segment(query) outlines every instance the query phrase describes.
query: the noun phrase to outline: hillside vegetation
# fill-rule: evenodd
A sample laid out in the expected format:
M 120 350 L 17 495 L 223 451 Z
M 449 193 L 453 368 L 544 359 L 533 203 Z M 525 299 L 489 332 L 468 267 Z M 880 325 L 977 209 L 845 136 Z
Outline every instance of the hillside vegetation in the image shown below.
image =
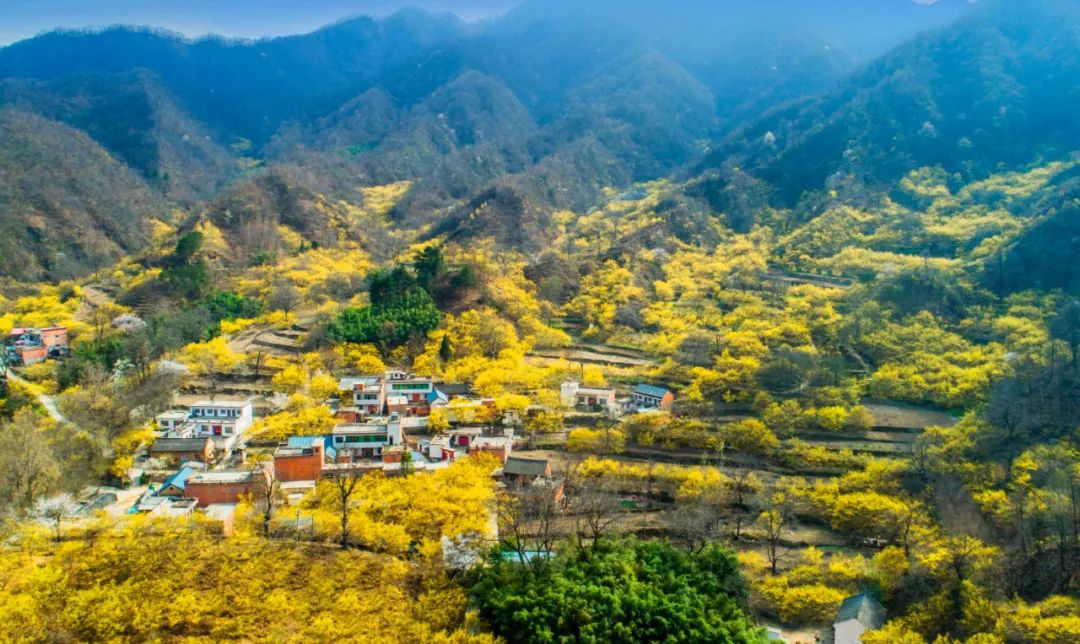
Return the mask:
M 483 28 L 410 11 L 382 21 L 352 20 L 307 36 L 247 43 L 188 41 L 136 30 L 52 34 L 0 51 L 0 69 L 33 77 L 0 84 L 15 107 L 0 112 L 0 251 L 10 280 L 0 284 L 0 329 L 66 323 L 73 337 L 71 356 L 19 369 L 0 403 L 0 511 L 0 634 L 27 641 L 236 639 L 491 642 L 765 641 L 764 623 L 804 640 L 829 633 L 843 599 L 866 592 L 887 609 L 887 623 L 863 637 L 867 644 L 1074 642 L 1080 640 L 1080 271 L 1076 266 L 1080 136 L 1075 119 L 1076 7 L 1063 0 L 893 7 L 837 0 L 821 7 L 854 12 L 833 32 L 801 2 L 778 2 L 808 29 L 736 33 L 762 16 L 738 1 L 690 7 L 704 21 L 730 9 L 730 28 L 710 43 L 691 20 L 661 22 L 650 3 L 632 1 L 603 29 L 594 22 L 613 2 L 527 4 Z M 245 465 L 268 459 L 281 440 L 331 432 L 339 379 L 391 369 L 427 377 L 473 396 L 434 410 L 413 444 L 458 425 L 495 436 L 512 429 L 516 455 L 547 460 L 553 471 L 534 486 L 493 479 L 501 463 L 476 455 L 429 473 L 405 456 L 398 475 L 332 476 L 287 499 L 271 490 L 240 500 L 232 538 L 200 519 L 150 521 L 107 513 L 74 521 L 49 509 L 91 486 L 124 482 L 153 435 L 153 417 L 182 399 L 230 395 L 259 403 Z M 568 378 L 625 396 L 639 383 L 672 391 L 671 412 L 569 407 L 560 397 Z M 251 100 L 230 108 L 186 85 L 219 59 L 252 68 L 228 92 L 252 91 Z M 111 105 L 95 74 L 122 74 L 128 127 L 94 128 L 80 121 Z M 854 70 L 856 57 L 879 53 L 857 34 L 875 28 L 899 46 Z M 92 43 L 119 49 L 66 67 L 53 52 L 81 52 Z M 301 89 L 278 75 L 315 73 L 336 56 L 341 68 Z M 777 63 L 772 54 L 793 62 L 773 79 L 748 61 Z M 743 73 L 755 77 L 754 96 L 732 100 Z M 851 55 L 821 55 L 821 39 L 847 43 Z M 180 132 L 205 133 L 198 145 L 167 148 Z M 915 30 L 964 13 L 957 23 L 911 36 Z M 127 68 L 150 58 L 161 66 L 132 76 Z M 731 53 L 753 34 L 758 48 Z
M 3 109 L 0 113 L 0 220 L 0 264 L 7 275 L 30 280 L 49 278 L 62 279 L 84 274 L 88 268 L 99 268 L 145 246 L 150 236 L 150 219 L 161 211 L 163 204 L 137 175 L 82 133 L 59 123 L 17 110 Z

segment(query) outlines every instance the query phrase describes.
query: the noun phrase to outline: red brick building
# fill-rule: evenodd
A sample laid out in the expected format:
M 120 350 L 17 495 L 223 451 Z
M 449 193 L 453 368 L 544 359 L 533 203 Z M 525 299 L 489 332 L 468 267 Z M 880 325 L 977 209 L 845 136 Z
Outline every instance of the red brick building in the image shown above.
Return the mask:
M 468 448 L 468 454 L 472 456 L 480 454 L 488 454 L 497 458 L 502 463 L 504 463 L 511 457 L 513 440 L 511 436 L 481 436 L 472 440 Z
M 257 494 L 259 489 L 269 478 L 268 470 L 260 469 L 255 470 L 233 471 L 207 471 L 194 473 L 187 479 L 185 490 L 188 497 L 196 499 L 199 508 L 205 508 L 213 504 L 238 503 L 243 496 Z
M 320 442 L 313 442 L 307 446 L 284 446 L 277 449 L 274 455 L 274 473 L 278 480 L 284 482 L 307 481 L 314 481 L 318 479 L 326 462 L 324 445 Z
M 68 331 L 66 327 L 60 326 L 52 326 L 54 327 L 44 328 L 39 330 L 42 343 L 47 349 L 60 348 L 68 347 Z

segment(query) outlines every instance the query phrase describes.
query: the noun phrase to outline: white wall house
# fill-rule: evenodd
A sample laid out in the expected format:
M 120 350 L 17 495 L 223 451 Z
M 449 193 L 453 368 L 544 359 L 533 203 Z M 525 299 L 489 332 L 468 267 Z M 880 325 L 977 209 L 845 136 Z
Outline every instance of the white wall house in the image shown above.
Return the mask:
M 584 387 L 578 382 L 574 380 L 568 380 L 561 385 L 560 392 L 560 398 L 563 406 L 569 408 L 597 408 L 610 413 L 615 413 L 618 408 L 616 401 L 616 393 L 614 389 Z
M 434 396 L 435 389 L 433 379 L 426 377 L 418 377 L 398 372 L 387 372 L 387 396 L 399 400 L 404 399 L 405 407 L 402 413 L 409 416 L 427 416 L 430 412 L 430 405 Z
M 155 417 L 156 426 L 159 431 L 164 432 L 167 437 L 171 437 L 182 438 L 178 434 L 186 433 L 186 429 L 193 429 L 190 425 L 190 410 L 169 410 Z
M 861 636 L 866 631 L 880 629 L 885 623 L 885 608 L 866 592 L 847 598 L 843 601 L 833 627 L 835 644 L 861 644 Z
M 195 437 L 210 437 L 214 442 L 216 449 L 227 452 L 231 451 L 254 422 L 254 409 L 251 401 L 200 401 L 190 406 L 190 421 L 195 427 Z
M 428 377 L 417 377 L 401 371 L 389 371 L 384 374 L 343 378 L 339 382 L 339 391 L 351 395 L 351 404 L 361 416 L 377 417 L 387 413 L 399 413 L 406 416 L 426 417 L 430 412 L 431 403 L 436 399 L 434 381 Z
M 375 419 L 365 423 L 345 424 L 335 427 L 332 434 L 333 445 L 339 454 L 344 450 L 349 450 L 355 458 L 361 459 L 372 458 L 381 458 L 384 450 L 390 447 L 404 444 L 404 436 L 401 417 L 393 414 L 390 418 Z

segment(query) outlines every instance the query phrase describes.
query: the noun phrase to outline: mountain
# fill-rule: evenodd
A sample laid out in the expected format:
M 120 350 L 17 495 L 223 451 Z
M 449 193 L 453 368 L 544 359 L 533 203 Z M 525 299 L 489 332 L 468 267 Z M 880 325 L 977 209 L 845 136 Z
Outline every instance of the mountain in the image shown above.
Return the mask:
M 176 35 L 147 29 L 120 27 L 99 31 L 63 31 L 50 33 L 0 49 L 0 76 L 53 80 L 77 73 L 120 73 L 140 69 L 153 73 L 197 119 L 226 135 L 245 138 L 259 144 L 267 140 L 284 121 L 320 107 L 340 96 L 342 101 L 384 71 L 409 62 L 420 52 L 464 37 L 464 23 L 449 15 L 431 15 L 412 9 L 382 20 L 359 18 L 336 24 L 306 35 L 255 41 L 233 41 L 221 38 L 208 38 L 192 41 Z
M 0 49 L 0 104 L 82 131 L 172 206 L 217 220 L 238 245 L 237 261 L 281 247 L 279 226 L 284 225 L 320 243 L 337 243 L 342 237 L 326 207 L 362 207 L 361 188 L 408 181 L 409 191 L 385 217 L 395 226 L 474 236 L 490 229 L 507 246 L 518 247 L 522 228 L 542 233 L 552 209 L 590 210 L 608 189 L 664 177 L 694 161 L 750 119 L 829 89 L 891 42 L 950 21 L 968 10 L 967 3 L 949 0 L 927 8 L 902 0 L 829 0 L 809 8 L 795 0 L 702 2 L 689 0 L 662 7 L 643 0 L 572 2 L 527 2 L 503 18 L 471 26 L 454 17 L 407 10 L 384 19 L 356 18 L 301 36 L 250 41 L 209 38 L 194 40 L 148 29 L 119 27 L 96 31 L 50 33 Z M 865 39 L 867 29 L 882 35 L 872 43 Z M 465 216 L 482 206 L 483 218 Z
M 12 109 L 0 109 L 0 273 L 26 280 L 70 278 L 104 266 L 141 247 L 149 240 L 149 220 L 163 205 L 141 178 L 83 133 L 66 125 Z
M 743 88 L 772 100 L 789 98 L 807 89 L 826 88 L 867 52 L 880 53 L 888 42 L 954 19 L 967 4 L 953 0 L 922 8 L 904 0 L 832 0 L 809 11 L 802 2 L 779 0 L 768 6 L 746 0 L 711 2 L 688 0 L 660 8 L 651 2 L 594 0 L 587 2 L 530 2 L 503 18 L 472 28 L 451 16 L 406 10 L 385 19 L 355 18 L 305 35 L 254 41 L 207 38 L 194 41 L 154 30 L 119 27 L 100 31 L 50 33 L 0 49 L 0 78 L 56 79 L 79 73 L 122 73 L 142 69 L 154 75 L 196 119 L 216 132 L 264 143 L 286 122 L 332 112 L 375 86 L 411 106 L 470 69 L 498 78 L 514 92 L 539 122 L 548 120 L 567 108 L 573 88 L 625 57 L 654 51 L 667 57 L 725 100 Z M 870 28 L 887 33 L 868 48 L 863 33 Z M 750 86 L 744 85 L 752 69 L 766 72 Z M 717 109 L 724 114 L 737 101 L 725 101 Z M 791 82 L 792 93 L 777 89 Z
M 77 74 L 50 81 L 7 79 L 0 81 L 0 104 L 61 122 L 83 131 L 172 200 L 187 204 L 210 197 L 236 170 L 236 163 L 229 152 L 214 139 L 208 130 L 188 115 L 154 76 L 142 71 L 111 74 Z
M 578 45 L 617 50 L 637 46 L 659 51 L 684 67 L 715 94 L 718 114 L 730 126 L 771 107 L 827 89 L 853 70 L 920 32 L 950 23 L 970 11 L 970 4 L 964 0 L 946 0 L 927 6 L 906 0 L 826 0 L 810 3 L 799 0 L 772 0 L 766 3 L 743 0 L 685 0 L 663 4 L 663 8 L 648 0 L 595 0 L 588 2 L 533 0 L 513 11 L 493 31 L 499 36 L 530 42 L 546 30 L 582 34 Z M 597 34 L 617 34 L 611 42 Z
M 1028 289 L 1063 290 L 1080 297 L 1080 268 L 1075 260 L 1080 254 L 1080 168 L 1075 167 L 1057 176 L 1044 198 L 1031 209 L 1039 215 L 1035 224 L 1000 256 L 989 262 L 987 267 L 988 285 L 1006 293 Z
M 1056 158 L 1080 147 L 1080 117 L 1069 106 L 1076 103 L 1080 86 L 1080 36 L 1070 27 L 1080 16 L 1080 5 L 1062 0 L 1037 0 L 1021 3 L 1002 0 L 990 3 L 949 28 L 924 34 L 884 56 L 819 98 L 778 109 L 732 135 L 713 152 L 701 168 L 735 165 L 775 187 L 781 203 L 793 206 L 805 193 L 830 188 L 857 190 L 888 185 L 913 168 L 936 165 L 971 179 L 1001 168 L 1015 167 L 1044 158 Z

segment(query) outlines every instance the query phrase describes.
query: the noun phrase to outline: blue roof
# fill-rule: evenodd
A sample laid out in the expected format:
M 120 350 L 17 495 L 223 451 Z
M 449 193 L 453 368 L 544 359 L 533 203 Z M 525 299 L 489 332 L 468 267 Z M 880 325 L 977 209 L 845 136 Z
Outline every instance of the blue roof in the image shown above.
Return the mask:
M 290 448 L 300 448 L 309 449 L 316 445 L 321 445 L 327 459 L 336 460 L 336 450 L 333 446 L 331 437 L 325 436 L 293 436 L 288 438 L 287 445 Z
M 661 399 L 670 392 L 668 389 L 647 384 L 639 384 L 633 388 L 633 393 Z
M 547 559 L 552 556 L 550 552 L 538 551 L 525 551 L 521 553 L 511 551 L 502 551 L 501 557 L 504 561 L 515 562 L 522 562 L 522 558 L 524 563 L 531 562 L 537 559 Z
M 160 494 L 161 491 L 168 487 L 173 486 L 177 487 L 181 491 L 185 490 L 186 482 L 190 476 L 194 473 L 194 469 L 188 467 L 184 467 L 164 481 L 157 493 Z
M 427 395 L 427 401 L 429 404 L 437 401 L 448 402 L 448 396 L 442 392 L 435 388 L 432 392 Z

